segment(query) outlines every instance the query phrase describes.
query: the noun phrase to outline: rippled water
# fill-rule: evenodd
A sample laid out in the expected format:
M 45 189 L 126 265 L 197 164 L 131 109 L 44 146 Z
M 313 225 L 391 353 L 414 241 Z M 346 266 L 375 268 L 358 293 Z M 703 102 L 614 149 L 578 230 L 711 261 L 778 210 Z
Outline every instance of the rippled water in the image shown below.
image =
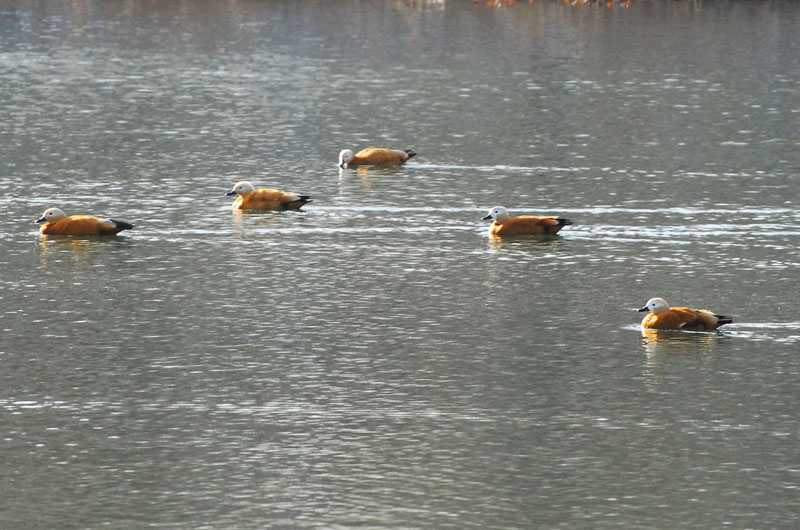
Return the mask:
M 0 526 L 14 528 L 173 526 L 181 528 L 347 527 L 426 528 L 677 527 L 794 528 L 800 518 L 797 402 L 800 212 L 797 207 L 800 91 L 799 7 L 789 2 L 636 2 L 628 9 L 575 8 L 553 0 L 496 9 L 474 2 L 197 2 L 193 3 L 87 2 L 60 4 L 19 1 L 0 6 L 0 177 L 2 209 L 0 392 L 3 467 Z M 651 295 L 732 315 L 735 321 L 718 333 L 642 333 L 636 309 Z M 108 239 L 39 237 L 33 221 L 49 206 L 127 220 L 137 228 Z M 303 212 L 232 215 L 226 193 L 241 178 L 314 196 Z M 574 221 L 553 239 L 489 238 L 482 217 L 496 203 L 518 213 L 556 214 Z M 338 149 L 374 145 L 415 149 L 420 155 L 402 168 L 338 171 Z

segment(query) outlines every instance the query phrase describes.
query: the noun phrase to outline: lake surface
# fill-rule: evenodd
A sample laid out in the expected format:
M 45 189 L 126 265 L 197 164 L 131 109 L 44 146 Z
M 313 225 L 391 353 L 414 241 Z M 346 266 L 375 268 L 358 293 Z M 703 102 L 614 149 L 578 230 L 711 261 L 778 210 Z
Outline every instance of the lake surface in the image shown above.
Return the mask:
M 19 0 L 0 5 L 0 180 L 2 208 L 0 271 L 0 528 L 28 528 L 795 528 L 800 524 L 800 318 L 800 183 L 800 5 L 793 2 L 633 2 L 630 8 L 577 7 L 545 0 L 499 8 L 469 1 L 199 2 L 94 1 L 40 2 Z M 636 309 L 654 297 L 732 315 L 735 322 L 716 333 L 642 333 Z M 111 239 L 40 237 L 33 221 L 51 206 L 128 221 L 137 227 Z M 232 215 L 225 192 L 241 179 L 314 196 L 302 212 Z M 574 223 L 552 238 L 489 238 L 483 216 L 493 206 L 570 218 Z M 401 168 L 339 171 L 337 151 L 372 145 L 416 149 L 418 156 Z

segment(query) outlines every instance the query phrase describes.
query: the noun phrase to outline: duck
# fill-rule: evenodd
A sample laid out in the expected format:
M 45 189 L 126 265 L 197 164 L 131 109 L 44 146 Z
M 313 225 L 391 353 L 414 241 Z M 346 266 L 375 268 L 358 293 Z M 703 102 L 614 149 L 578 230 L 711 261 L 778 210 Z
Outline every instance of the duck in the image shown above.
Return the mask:
M 257 189 L 250 183 L 246 181 L 240 181 L 235 184 L 230 192 L 226 193 L 226 196 L 231 196 L 238 195 L 232 206 L 233 211 L 242 210 L 298 210 L 307 203 L 312 201 L 311 197 L 307 195 L 301 195 L 276 189 L 264 188 Z
M 637 311 L 642 312 L 648 312 L 641 322 L 642 329 L 662 329 L 708 331 L 714 330 L 725 324 L 729 324 L 734 321 L 731 317 L 719 315 L 704 309 L 696 309 L 688 307 L 670 307 L 663 298 L 650 298 L 644 307 Z
M 355 153 L 350 149 L 344 149 L 339 152 L 339 167 L 342 169 L 362 165 L 389 166 L 398 165 L 402 164 L 417 154 L 411 149 L 399 150 L 383 148 L 369 147 Z
M 552 217 L 542 217 L 531 215 L 523 215 L 511 217 L 507 209 L 501 206 L 494 206 L 482 220 L 487 220 L 492 219 L 493 221 L 489 228 L 489 234 L 494 235 L 556 235 L 564 226 L 574 224 L 569 219 Z
M 121 231 L 135 228 L 130 223 L 88 215 L 75 215 L 67 216 L 61 209 L 53 207 L 45 210 L 40 218 L 34 222 L 40 223 L 39 233 L 45 235 L 65 235 L 88 236 L 115 235 Z

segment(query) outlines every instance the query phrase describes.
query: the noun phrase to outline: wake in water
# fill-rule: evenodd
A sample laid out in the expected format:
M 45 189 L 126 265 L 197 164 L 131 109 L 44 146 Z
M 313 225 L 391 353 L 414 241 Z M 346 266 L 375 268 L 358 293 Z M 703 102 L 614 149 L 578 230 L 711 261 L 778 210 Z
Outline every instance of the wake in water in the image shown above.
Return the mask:
M 743 338 L 758 341 L 772 341 L 780 343 L 794 343 L 800 341 L 800 322 L 768 323 L 755 323 L 746 322 L 742 323 L 733 323 L 726 326 L 729 336 Z
M 707 350 L 717 340 L 723 340 L 727 338 L 740 338 L 763 342 L 774 342 L 784 344 L 792 344 L 800 341 L 800 322 L 764 323 L 745 322 L 741 323 L 734 322 L 712 332 L 676 330 L 657 330 L 643 329 L 637 325 L 628 325 L 623 329 L 641 331 L 644 349 L 650 351 L 656 348 L 662 350 L 666 347 L 673 350 L 677 345 L 681 351 L 686 353 L 693 347 L 702 346 L 699 351 Z
M 467 170 L 483 172 L 491 172 L 500 171 L 522 173 L 543 173 L 562 172 L 574 173 L 592 170 L 588 167 L 562 167 L 540 166 L 522 166 L 498 165 L 487 166 L 465 165 L 433 164 L 416 162 L 406 167 L 422 169 L 457 170 Z

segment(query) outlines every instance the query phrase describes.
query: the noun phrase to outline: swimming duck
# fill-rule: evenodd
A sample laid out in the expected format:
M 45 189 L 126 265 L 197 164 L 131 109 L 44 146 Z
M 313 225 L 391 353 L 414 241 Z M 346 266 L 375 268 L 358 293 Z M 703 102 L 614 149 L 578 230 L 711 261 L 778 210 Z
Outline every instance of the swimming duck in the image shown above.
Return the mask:
M 68 217 L 60 208 L 49 208 L 43 212 L 42 216 L 35 223 L 43 223 L 39 229 L 40 234 L 61 235 L 92 236 L 103 235 L 114 235 L 123 230 L 135 228 L 130 223 L 109 219 L 105 219 L 88 215 L 73 215 Z
M 417 154 L 412 149 L 401 150 L 370 147 L 361 150 L 356 153 L 349 149 L 342 150 L 339 154 L 339 167 L 343 169 L 350 167 L 362 165 L 366 165 L 389 166 L 402 164 Z
M 232 210 L 298 210 L 307 203 L 312 201 L 311 197 L 307 195 L 299 195 L 295 193 L 285 192 L 281 190 L 268 188 L 256 189 L 247 181 L 240 181 L 234 185 L 233 189 L 225 195 L 228 196 L 238 195 L 232 206 Z
M 641 326 L 646 329 L 663 329 L 708 331 L 716 329 L 725 324 L 733 323 L 732 318 L 715 314 L 708 310 L 685 307 L 671 307 L 661 298 L 650 298 L 644 307 L 637 310 L 641 312 L 649 312 L 642 321 Z
M 553 235 L 559 232 L 564 226 L 574 224 L 570 220 L 562 218 L 550 217 L 542 217 L 530 215 L 523 215 L 511 217 L 507 209 L 501 206 L 494 206 L 482 220 L 487 220 L 492 219 L 493 221 L 489 228 L 489 234 L 494 235 Z

